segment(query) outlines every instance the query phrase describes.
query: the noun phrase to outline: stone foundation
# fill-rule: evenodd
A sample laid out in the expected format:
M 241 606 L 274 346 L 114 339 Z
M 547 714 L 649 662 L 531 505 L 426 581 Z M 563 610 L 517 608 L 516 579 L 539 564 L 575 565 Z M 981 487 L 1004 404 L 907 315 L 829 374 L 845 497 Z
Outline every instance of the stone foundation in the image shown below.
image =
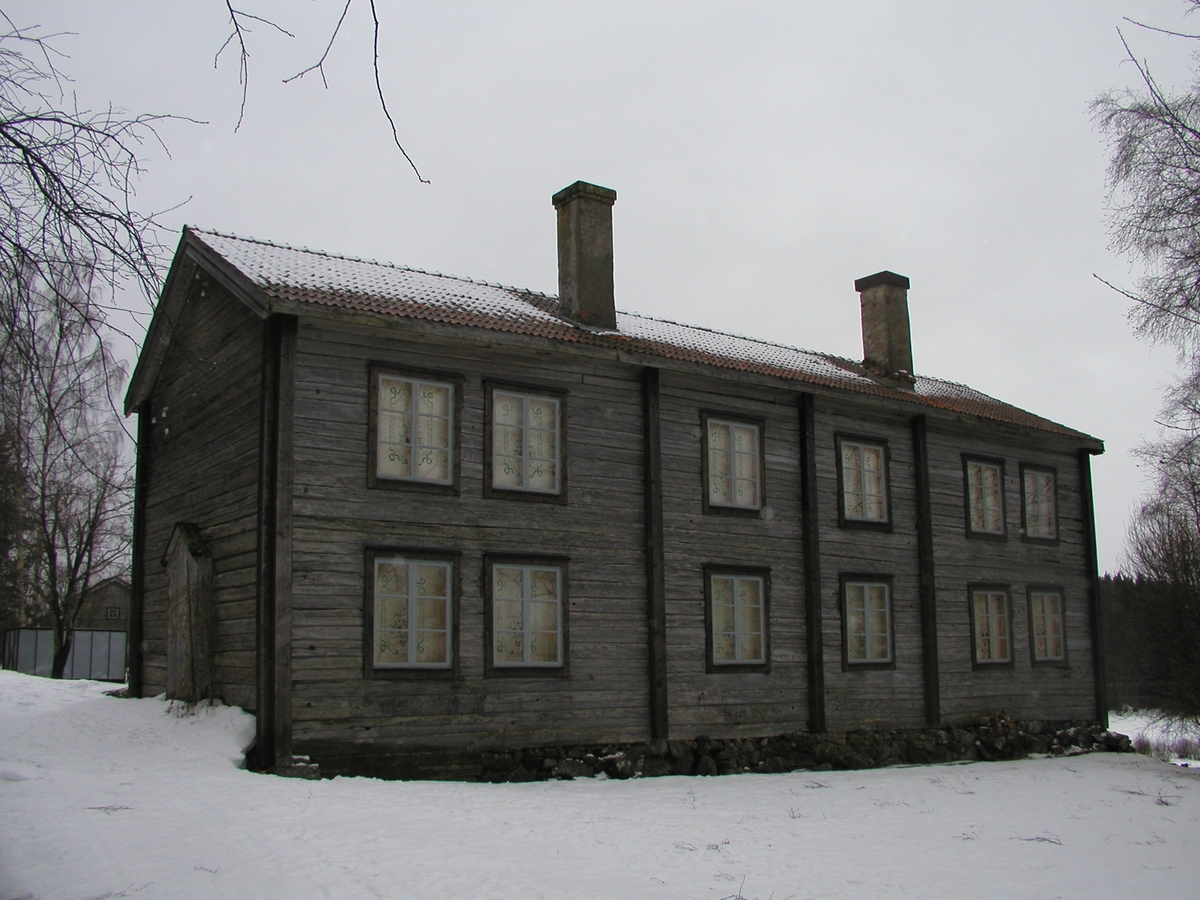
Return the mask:
M 710 775 L 756 772 L 777 773 L 798 770 L 822 771 L 873 768 L 893 765 L 1022 759 L 1030 754 L 1068 755 L 1092 751 L 1133 752 L 1129 738 L 1090 722 L 1018 721 L 999 713 L 965 725 L 931 729 L 856 730 L 815 734 L 806 732 L 751 739 L 717 739 L 700 736 L 695 739 L 475 752 L 383 751 L 360 746 L 352 754 L 315 752 L 306 777 L 333 775 L 370 775 L 383 778 L 436 778 L 496 782 L 522 782 L 606 775 L 611 778 L 650 777 L 666 775 Z

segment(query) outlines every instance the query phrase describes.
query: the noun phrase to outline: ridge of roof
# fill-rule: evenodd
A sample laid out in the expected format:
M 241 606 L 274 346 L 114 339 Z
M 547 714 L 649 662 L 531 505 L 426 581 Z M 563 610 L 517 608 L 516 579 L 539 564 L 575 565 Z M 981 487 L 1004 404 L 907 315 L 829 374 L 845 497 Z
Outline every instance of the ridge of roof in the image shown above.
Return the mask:
M 569 321 L 559 316 L 559 297 L 542 292 L 420 269 L 203 229 L 188 227 L 198 240 L 276 301 L 362 311 L 606 347 L 616 350 L 740 371 L 866 394 L 1068 436 L 1103 446 L 1099 439 L 994 398 L 963 383 L 918 374 L 911 389 L 901 389 L 872 376 L 857 360 L 633 312 L 619 312 L 617 329 L 595 329 Z M 297 272 L 291 253 L 329 263 Z M 447 290 L 437 285 L 448 281 L 462 287 Z M 371 267 L 378 275 L 370 276 L 356 267 Z

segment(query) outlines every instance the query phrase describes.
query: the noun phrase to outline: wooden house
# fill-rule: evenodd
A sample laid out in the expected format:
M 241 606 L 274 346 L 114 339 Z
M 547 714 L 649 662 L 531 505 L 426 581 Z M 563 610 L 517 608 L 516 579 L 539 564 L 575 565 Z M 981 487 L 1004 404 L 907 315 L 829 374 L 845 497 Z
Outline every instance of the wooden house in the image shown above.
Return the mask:
M 1096 565 L 1089 457 L 1104 450 L 1101 441 L 954 383 L 913 374 L 905 278 L 885 271 L 859 281 L 865 359 L 859 362 L 614 310 L 611 212 L 616 193 L 581 181 L 558 193 L 559 297 L 186 228 L 125 401 L 138 418 L 131 674 L 135 693 L 217 697 L 257 712 L 259 763 L 287 767 L 296 753 L 327 761 L 347 753 L 460 755 L 495 749 L 874 727 L 919 728 L 1002 710 L 1027 718 L 1104 720 L 1105 704 L 1095 605 Z

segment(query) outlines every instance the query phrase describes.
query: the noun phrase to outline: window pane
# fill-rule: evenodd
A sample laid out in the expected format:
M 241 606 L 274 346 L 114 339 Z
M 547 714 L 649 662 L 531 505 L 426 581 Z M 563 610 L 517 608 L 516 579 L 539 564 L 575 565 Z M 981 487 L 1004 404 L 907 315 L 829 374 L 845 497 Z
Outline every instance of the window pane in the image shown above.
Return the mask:
M 748 662 L 763 661 L 761 636 L 757 634 L 743 635 L 740 641 L 739 651 L 739 660 Z
M 376 461 L 376 475 L 382 477 L 451 482 L 453 474 L 451 468 L 453 388 L 449 385 L 429 384 L 402 378 L 380 375 L 379 380 Z
M 493 572 L 494 665 L 554 665 L 562 662 L 561 570 L 556 568 L 525 566 L 494 566 Z
M 406 664 L 408 660 L 407 632 L 385 631 L 377 628 L 376 639 L 375 664 L 381 666 L 393 666 Z
M 535 569 L 530 571 L 530 597 L 536 600 L 545 599 L 558 600 L 558 570 Z
M 882 447 L 843 441 L 841 456 L 843 495 L 843 515 L 849 519 L 876 521 L 887 521 L 886 489 L 884 466 L 884 451 Z
M 559 661 L 558 650 L 558 641 L 556 633 L 537 633 L 532 636 L 530 647 L 530 663 L 554 663 Z
M 521 599 L 523 591 L 523 573 L 522 569 L 496 566 L 493 571 L 493 596 L 497 599 Z
M 889 617 L 890 589 L 886 583 L 873 582 L 847 582 L 845 586 L 846 604 L 846 642 L 848 659 L 855 661 L 873 661 L 886 662 L 891 659 Z
M 1057 537 L 1056 530 L 1055 490 L 1053 473 L 1026 470 L 1024 478 L 1026 532 L 1029 537 L 1052 539 Z
M 445 632 L 418 632 L 416 662 L 426 664 L 433 664 L 444 663 L 448 661 L 447 650 L 447 636 Z
M 712 629 L 712 657 L 714 662 L 763 662 L 765 658 L 764 582 L 761 578 L 746 576 L 712 575 L 709 581 Z
M 507 631 L 522 633 L 524 629 L 523 604 L 519 601 L 496 601 L 495 606 L 495 628 L 499 631 Z
M 530 621 L 530 626 L 533 631 L 540 632 L 556 632 L 558 625 L 557 619 L 558 607 L 556 603 L 542 602 L 530 602 L 529 607 L 531 612 Z
M 1035 639 L 1034 644 L 1034 659 L 1063 659 L 1063 637 L 1062 598 L 1058 592 L 1030 592 L 1030 611 Z
M 522 632 L 509 632 L 496 630 L 494 637 L 494 662 L 499 665 L 519 664 L 523 662 L 522 637 Z

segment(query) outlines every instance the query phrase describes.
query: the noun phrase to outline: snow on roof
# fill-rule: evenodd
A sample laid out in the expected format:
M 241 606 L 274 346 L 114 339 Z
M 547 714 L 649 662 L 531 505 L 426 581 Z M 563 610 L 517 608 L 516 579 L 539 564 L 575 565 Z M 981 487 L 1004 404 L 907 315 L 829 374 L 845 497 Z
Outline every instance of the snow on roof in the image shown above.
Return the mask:
M 560 317 L 558 298 L 547 294 L 405 267 L 189 228 L 190 234 L 226 260 L 270 298 L 289 303 L 339 308 L 541 337 L 620 350 L 629 353 L 703 364 L 883 397 L 1092 441 L 1087 435 L 998 400 L 965 385 L 918 375 L 913 390 L 904 390 L 870 377 L 858 361 L 631 313 L 617 312 L 617 330 L 602 330 L 581 326 Z

